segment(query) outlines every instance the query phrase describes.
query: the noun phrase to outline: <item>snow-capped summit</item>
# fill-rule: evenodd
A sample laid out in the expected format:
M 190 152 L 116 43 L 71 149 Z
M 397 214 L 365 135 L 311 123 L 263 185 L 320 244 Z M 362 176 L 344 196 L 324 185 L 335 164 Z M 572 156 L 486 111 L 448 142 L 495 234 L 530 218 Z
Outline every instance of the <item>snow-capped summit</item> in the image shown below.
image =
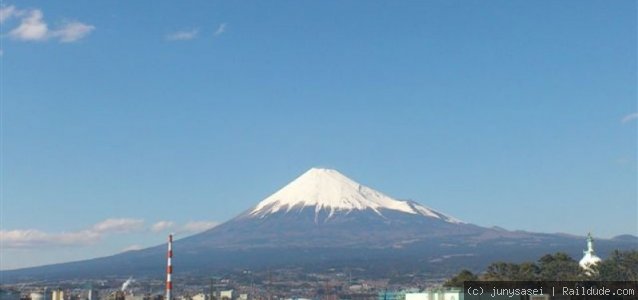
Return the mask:
M 264 217 L 274 213 L 296 211 L 308 207 L 313 207 L 316 215 L 321 211 L 328 211 L 328 219 L 338 212 L 347 214 L 353 211 L 370 210 L 383 217 L 383 210 L 389 210 L 439 219 L 451 223 L 464 223 L 456 219 L 414 202 L 397 200 L 366 186 L 359 184 L 334 169 L 312 168 L 281 189 L 262 201 L 248 213 L 248 216 L 257 217 Z

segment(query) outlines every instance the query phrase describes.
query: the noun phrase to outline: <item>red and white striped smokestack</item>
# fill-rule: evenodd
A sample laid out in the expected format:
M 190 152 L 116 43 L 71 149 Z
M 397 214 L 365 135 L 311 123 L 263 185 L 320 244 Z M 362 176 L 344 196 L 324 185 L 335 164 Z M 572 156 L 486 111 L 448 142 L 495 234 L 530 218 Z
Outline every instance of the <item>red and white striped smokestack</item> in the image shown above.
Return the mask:
M 173 235 L 169 233 L 168 242 L 167 267 L 166 284 L 166 299 L 164 300 L 172 300 L 172 277 L 171 279 L 173 269 L 172 268 L 172 259 L 173 253 L 172 249 Z

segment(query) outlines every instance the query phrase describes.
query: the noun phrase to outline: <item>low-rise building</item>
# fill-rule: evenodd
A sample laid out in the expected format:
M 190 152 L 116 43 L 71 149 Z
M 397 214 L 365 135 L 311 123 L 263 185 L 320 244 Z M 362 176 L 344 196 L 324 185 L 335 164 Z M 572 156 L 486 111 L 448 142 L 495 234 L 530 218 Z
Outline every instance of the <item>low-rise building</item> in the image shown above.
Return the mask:
M 220 292 L 220 299 L 223 300 L 232 300 L 233 298 L 233 291 L 232 289 L 230 290 L 224 290 Z
M 64 295 L 64 291 L 60 290 L 53 290 L 51 294 L 51 300 L 65 300 Z
M 199 293 L 191 297 L 191 300 L 209 300 L 210 298 L 210 296 L 206 294 L 203 293 Z
M 463 300 L 463 290 L 459 289 L 451 288 L 450 289 L 444 288 L 438 289 L 431 289 L 425 290 L 421 292 L 411 293 L 405 293 L 405 300 Z

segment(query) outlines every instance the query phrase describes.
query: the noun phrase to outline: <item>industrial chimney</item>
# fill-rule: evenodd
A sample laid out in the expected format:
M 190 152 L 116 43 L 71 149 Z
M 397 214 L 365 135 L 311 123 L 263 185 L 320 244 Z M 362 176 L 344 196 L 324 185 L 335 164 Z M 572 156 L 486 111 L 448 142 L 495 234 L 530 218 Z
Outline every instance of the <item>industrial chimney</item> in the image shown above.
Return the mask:
M 172 300 L 172 277 L 171 279 L 172 273 L 172 258 L 173 254 L 172 247 L 172 243 L 173 235 L 169 233 L 168 239 L 168 243 L 167 264 L 166 285 L 166 299 L 164 300 Z

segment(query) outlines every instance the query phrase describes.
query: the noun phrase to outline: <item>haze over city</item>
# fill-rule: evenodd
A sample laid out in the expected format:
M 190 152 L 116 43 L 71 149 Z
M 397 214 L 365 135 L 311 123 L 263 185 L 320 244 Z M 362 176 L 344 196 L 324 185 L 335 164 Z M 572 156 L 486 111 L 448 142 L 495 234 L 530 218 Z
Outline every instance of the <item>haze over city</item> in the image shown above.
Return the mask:
M 312 167 L 336 169 L 397 199 L 409 199 L 479 226 L 585 236 L 589 231 L 604 239 L 623 234 L 638 235 L 637 144 L 636 1 L 560 1 L 527 2 L 519 1 L 344 2 L 338 1 L 302 2 L 88 2 L 4 1 L 0 9 L 0 45 L 2 136 L 1 269 L 11 269 L 104 256 L 161 244 L 172 231 L 178 239 L 209 229 L 246 211 Z

